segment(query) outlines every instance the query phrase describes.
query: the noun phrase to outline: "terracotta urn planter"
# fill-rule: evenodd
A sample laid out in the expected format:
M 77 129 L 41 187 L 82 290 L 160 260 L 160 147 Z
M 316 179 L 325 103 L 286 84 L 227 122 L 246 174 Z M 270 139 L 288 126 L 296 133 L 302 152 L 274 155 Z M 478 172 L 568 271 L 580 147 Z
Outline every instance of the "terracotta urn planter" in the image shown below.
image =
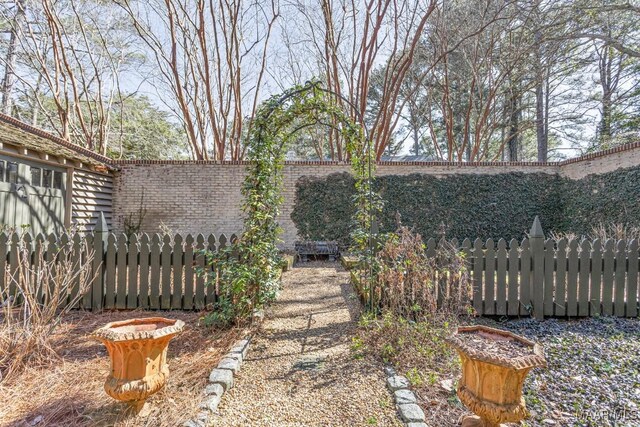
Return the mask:
M 111 361 L 110 373 L 107 377 L 104 387 L 107 394 L 117 400 L 129 403 L 135 414 L 141 410 L 145 402 L 146 398 L 160 390 L 164 385 L 169 372 L 166 357 L 169 341 L 183 329 L 184 321 L 157 317 L 150 318 L 134 319 L 110 323 L 92 333 L 92 337 L 102 342 L 107 348 Z
M 506 422 L 518 422 L 528 416 L 522 392 L 523 383 L 527 374 L 532 368 L 547 366 L 541 345 L 509 332 L 483 326 L 460 327 L 447 341 L 458 351 L 462 365 L 462 376 L 458 384 L 457 394 L 460 399 L 477 416 L 467 416 L 463 421 L 463 427 L 497 427 Z

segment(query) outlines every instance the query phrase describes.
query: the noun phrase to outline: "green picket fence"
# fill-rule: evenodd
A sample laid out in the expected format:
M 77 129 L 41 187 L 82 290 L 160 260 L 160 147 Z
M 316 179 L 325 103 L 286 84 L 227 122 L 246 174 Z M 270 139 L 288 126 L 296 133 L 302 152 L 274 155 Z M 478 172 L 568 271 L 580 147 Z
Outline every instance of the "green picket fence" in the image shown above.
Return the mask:
M 604 315 L 612 315 L 620 317 L 637 317 L 639 313 L 639 242 L 620 240 L 595 241 L 572 239 L 551 240 L 545 239 L 539 224 L 535 225 L 528 237 L 519 242 L 515 239 L 510 241 L 489 239 L 485 241 L 477 239 L 473 242 L 466 238 L 460 246 L 456 240 L 452 243 L 461 249 L 467 258 L 472 286 L 472 304 L 478 315 L 513 316 L 533 316 L 539 319 L 552 316 L 561 317 L 580 317 Z M 426 243 L 428 255 L 434 255 L 439 243 L 430 238 Z
M 187 310 L 202 309 L 208 304 L 216 301 L 216 287 L 206 285 L 207 275 L 216 273 L 205 268 L 205 258 L 201 250 L 215 251 L 225 247 L 236 239 L 235 234 L 228 238 L 223 234 L 218 236 L 190 235 L 134 235 L 129 237 L 100 231 L 88 234 L 36 236 L 0 233 L 0 278 L 0 291 L 8 291 L 8 295 L 15 294 L 15 286 L 9 278 L 17 274 L 19 245 L 25 245 L 30 256 L 30 262 L 35 263 L 39 258 L 39 252 L 43 252 L 45 260 L 51 260 L 55 257 L 67 257 L 79 269 L 83 262 L 83 252 L 81 248 L 85 244 L 92 249 L 95 255 L 91 267 L 91 288 L 83 296 L 80 303 L 81 308 L 94 310 L 107 309 L 174 309 Z M 69 293 L 70 300 L 77 294 L 79 286 L 75 286 Z M 198 269 L 203 269 L 205 275 L 197 274 Z M 46 301 L 45 295 L 40 295 L 41 301 Z
M 472 285 L 471 303 L 479 315 L 514 316 L 534 316 L 540 319 L 551 316 L 566 317 L 609 315 L 624 317 L 638 317 L 639 287 L 639 245 L 637 240 L 629 241 L 546 240 L 538 223 L 527 238 L 520 241 L 466 239 L 461 243 L 452 242 L 466 254 Z M 68 248 L 67 256 L 75 258 L 79 266 L 82 261 L 79 249 L 84 242 L 96 252 L 90 268 L 94 277 L 89 291 L 83 295 L 81 306 L 86 309 L 200 309 L 217 300 L 215 287 L 205 285 L 207 278 L 195 273 L 201 267 L 208 275 L 216 272 L 207 271 L 201 249 L 215 251 L 228 245 L 237 236 L 213 235 L 143 235 L 129 237 L 98 231 L 84 235 L 23 237 L 34 261 L 41 250 L 49 261 L 54 256 L 61 256 L 57 248 L 63 246 Z M 13 291 L 9 277 L 17 272 L 19 236 L 0 232 L 0 290 Z M 440 243 L 430 238 L 426 243 L 427 255 L 433 255 Z M 77 292 L 77 286 L 70 293 Z

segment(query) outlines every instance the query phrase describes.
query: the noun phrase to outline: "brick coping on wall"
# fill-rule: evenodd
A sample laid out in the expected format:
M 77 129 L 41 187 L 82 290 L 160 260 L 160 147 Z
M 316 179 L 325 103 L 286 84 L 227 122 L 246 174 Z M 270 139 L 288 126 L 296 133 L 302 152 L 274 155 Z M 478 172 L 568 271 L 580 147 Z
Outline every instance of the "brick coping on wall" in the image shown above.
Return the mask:
M 640 141 L 626 144 L 613 148 L 599 151 L 583 155 L 578 157 L 565 160 L 559 163 L 561 166 L 564 165 L 575 163 L 582 161 L 590 160 L 595 158 L 602 157 L 608 155 L 640 148 Z
M 640 141 L 636 142 L 630 143 L 613 148 L 583 155 L 578 157 L 556 162 L 507 162 L 503 161 L 489 162 L 485 161 L 479 162 L 460 162 L 438 161 L 418 161 L 414 162 L 408 161 L 399 162 L 391 161 L 380 161 L 375 163 L 379 166 L 426 166 L 463 167 L 502 166 L 524 166 L 543 167 L 547 166 L 556 167 L 589 160 L 608 155 L 635 149 L 640 148 Z M 205 160 L 113 160 L 112 165 L 149 165 L 153 164 L 162 165 L 247 165 L 251 162 L 245 161 L 227 161 Z M 340 161 L 304 161 L 291 160 L 285 161 L 285 165 L 317 166 L 338 165 L 348 166 L 350 162 Z

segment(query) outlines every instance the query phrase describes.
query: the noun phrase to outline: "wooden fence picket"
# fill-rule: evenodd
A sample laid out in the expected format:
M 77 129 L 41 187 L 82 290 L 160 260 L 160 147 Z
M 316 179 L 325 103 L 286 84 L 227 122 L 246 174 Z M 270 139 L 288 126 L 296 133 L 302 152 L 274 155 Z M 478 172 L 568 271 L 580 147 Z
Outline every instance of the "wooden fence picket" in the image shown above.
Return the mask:
M 205 304 L 213 304 L 216 300 L 216 290 L 215 286 L 211 285 L 214 281 L 214 279 L 217 275 L 217 271 L 213 271 L 210 269 L 206 269 L 206 273 L 204 285 L 205 287 Z M 216 252 L 216 239 L 214 235 L 210 234 L 207 239 L 208 245 L 208 250 L 212 252 Z M 218 246 L 217 250 L 222 250 L 227 247 L 228 240 L 225 234 L 220 234 L 218 241 Z
M 507 245 L 505 239 L 500 239 L 498 242 L 496 256 L 496 264 L 497 268 L 496 273 L 496 315 L 507 315 L 507 251 L 506 249 Z
M 92 247 L 94 254 L 92 265 L 92 276 L 90 308 L 94 311 L 98 311 L 103 308 L 105 281 L 105 270 L 103 266 L 105 248 L 108 232 L 107 222 L 103 212 L 100 212 L 94 232 L 90 235 L 92 238 Z
M 554 296 L 554 314 L 557 316 L 565 316 L 566 312 L 566 304 L 567 300 L 566 297 L 567 275 L 567 240 L 563 238 L 557 242 L 556 263 L 555 291 Z
M 566 315 L 572 317 L 577 316 L 577 297 L 578 283 L 579 261 L 579 243 L 575 238 L 569 241 L 568 261 L 567 282 L 567 302 Z
M 16 291 L 17 287 L 14 281 L 18 280 L 19 246 L 19 236 L 15 232 L 11 237 L 10 249 L 9 258 L 9 272 L 8 295 L 10 299 L 16 296 Z
M 580 251 L 579 272 L 578 301 L 578 316 L 588 316 L 589 312 L 589 300 L 591 264 L 591 243 L 587 240 L 582 240 Z
M 519 245 L 517 239 L 512 239 L 509 244 L 508 261 L 507 267 L 508 269 L 508 298 L 507 307 L 508 309 L 507 314 L 511 316 L 515 316 L 519 314 L 519 286 L 520 288 L 519 279 L 519 264 L 520 260 L 519 255 Z
M 613 314 L 613 301 L 614 273 L 614 265 L 615 261 L 614 244 L 613 240 L 609 239 L 605 242 L 605 247 L 603 255 L 603 270 L 602 293 L 602 314 L 608 316 Z
M 29 261 L 30 265 L 34 265 L 33 254 L 33 244 L 31 234 L 27 232 L 22 237 L 22 244 L 24 253 L 20 255 L 24 257 Z M 35 277 L 29 269 L 22 269 L 22 273 L 28 275 L 27 280 L 37 280 L 40 279 Z M 65 260 L 60 257 L 59 261 L 63 262 Z M 53 285 L 55 282 L 51 281 L 49 282 Z
M 139 297 L 138 299 L 140 308 L 149 308 L 149 289 L 150 281 L 149 283 L 150 265 L 150 239 L 148 234 L 144 233 L 140 239 L 139 270 L 140 277 L 139 288 Z
M 58 237 L 54 234 L 50 234 L 48 237 L 46 253 L 45 254 L 44 260 L 49 263 L 56 259 L 58 250 Z M 52 296 L 54 284 L 50 277 L 43 277 L 41 286 L 45 295 L 43 299 L 43 303 L 46 304 L 50 301 Z M 92 298 L 89 307 L 92 307 L 93 303 L 93 296 Z
M 69 302 L 70 302 L 76 299 L 80 292 L 80 285 L 83 278 L 80 274 L 85 263 L 84 254 L 82 250 L 82 240 L 79 233 L 74 233 L 71 246 L 72 261 L 76 277 L 74 278 L 72 287 L 69 294 Z M 38 254 L 41 247 L 40 234 L 36 238 L 36 251 L 34 256 L 38 259 Z M 73 306 L 76 308 L 77 304 Z
M 531 290 L 531 253 L 529 239 L 525 238 L 521 244 L 520 263 L 520 315 L 525 316 L 530 315 L 532 311 Z
M 123 232 L 117 236 L 116 265 L 116 272 L 117 276 L 116 287 L 116 309 L 125 309 L 127 306 L 127 254 L 128 252 L 127 237 Z
M 205 279 L 204 275 L 205 263 L 206 261 L 203 252 L 205 248 L 204 244 L 205 240 L 204 236 L 202 234 L 198 234 L 196 238 L 196 253 L 195 260 L 197 275 L 196 275 L 195 298 L 195 308 L 199 310 L 205 307 Z
M 554 303 L 553 299 L 555 290 L 555 286 L 554 279 L 556 266 L 555 265 L 556 254 L 555 253 L 555 242 L 551 239 L 547 239 L 545 243 L 544 256 L 544 287 L 543 306 L 544 316 L 552 316 L 554 313 Z
M 160 235 L 156 233 L 152 236 L 150 252 L 150 288 L 149 305 L 151 309 L 160 309 L 160 299 L 161 275 L 160 262 L 162 246 L 162 241 Z
M 484 313 L 488 315 L 492 315 L 496 314 L 495 309 L 495 252 L 493 239 L 487 239 L 485 246 L 485 264 L 484 287 Z
M 171 255 L 172 255 L 171 238 L 169 235 L 165 235 L 163 239 L 162 249 L 160 262 L 161 266 L 161 285 L 160 308 L 164 310 L 170 309 L 171 297 Z
M 184 270 L 185 280 L 183 300 L 183 309 L 189 310 L 193 309 L 194 303 L 194 237 L 188 233 L 185 239 L 184 262 Z
M 183 242 L 182 238 L 179 234 L 174 237 L 173 256 L 173 285 L 171 295 L 171 309 L 178 309 L 182 308 L 183 284 Z
M 82 308 L 87 309 L 92 309 L 94 288 L 96 285 L 95 283 L 97 274 L 101 274 L 96 270 L 96 257 L 101 256 L 95 253 L 94 240 L 94 233 L 86 235 L 86 244 L 87 248 L 93 256 L 91 268 L 89 273 L 91 279 L 89 283 L 89 289 L 85 293 L 83 298 L 81 302 Z M 100 269 L 104 272 L 104 267 Z M 104 265 L 103 263 L 100 265 Z
M 482 241 L 479 238 L 474 241 L 473 256 L 474 260 L 473 265 L 473 298 L 472 296 L 474 310 L 479 314 L 483 314 L 483 280 L 484 262 L 485 260 Z
M 602 279 L 602 247 L 600 239 L 595 239 L 592 245 L 591 256 L 591 274 L 590 289 L 589 293 L 590 297 L 589 312 L 591 316 L 600 315 L 602 312 L 602 307 L 601 303 L 602 299 L 601 287 Z
M 529 235 L 531 247 L 532 267 L 531 284 L 530 282 L 533 311 L 535 318 L 540 320 L 544 318 L 544 289 L 545 285 L 544 270 L 544 235 L 538 217 L 536 217 Z
M 4 296 L 5 289 L 7 289 L 9 280 L 7 272 L 8 268 L 7 263 L 7 258 L 9 250 L 9 235 L 4 232 L 0 232 L 0 295 Z
M 128 309 L 136 308 L 139 306 L 138 295 L 138 284 L 139 280 L 138 261 L 139 253 L 140 249 L 137 234 L 132 234 L 128 243 L 127 263 L 128 271 L 128 277 L 127 292 L 126 305 Z
M 638 304 L 639 298 L 638 294 L 639 280 L 639 243 L 636 238 L 629 243 L 628 265 L 627 278 L 627 289 L 626 296 L 627 294 L 626 315 L 628 317 L 638 317 Z
M 106 262 L 106 272 L 105 295 L 105 302 L 104 304 L 105 308 L 110 309 L 115 308 L 115 300 L 116 268 L 116 253 L 117 249 L 116 242 L 116 237 L 113 233 L 109 233 L 107 240 L 106 257 L 105 264 Z
M 622 317 L 625 315 L 625 275 L 627 267 L 626 264 L 626 252 L 627 244 L 625 240 L 619 240 L 616 245 L 615 264 L 615 269 L 614 314 L 615 316 Z
M 40 263 L 42 262 L 43 252 L 45 248 L 44 242 L 46 241 L 46 237 L 42 233 L 38 233 L 35 239 L 34 245 L 34 249 L 33 260 L 34 271 L 39 271 L 40 267 Z M 36 299 L 40 303 L 44 303 L 44 290 L 42 285 L 37 287 Z M 38 277 L 37 280 L 41 280 Z
M 465 260 L 465 265 L 470 279 L 473 269 L 472 251 L 471 248 L 472 245 L 470 240 L 467 238 L 463 240 L 461 247 L 461 251 Z M 471 301 L 473 297 L 471 292 L 471 294 L 469 294 L 469 298 Z

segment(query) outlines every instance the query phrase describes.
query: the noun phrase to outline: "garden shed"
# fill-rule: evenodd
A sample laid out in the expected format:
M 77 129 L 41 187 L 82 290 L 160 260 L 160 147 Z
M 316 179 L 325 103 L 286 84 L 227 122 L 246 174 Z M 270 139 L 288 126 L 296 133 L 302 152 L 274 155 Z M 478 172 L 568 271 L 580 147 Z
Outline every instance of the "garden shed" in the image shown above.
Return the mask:
M 107 223 L 111 222 L 113 179 L 110 159 L 74 144 L 8 116 L 0 113 L 0 226 L 17 227 L 27 226 L 33 234 L 59 232 L 74 226 L 81 230 L 91 229 L 95 224 L 100 212 L 104 213 Z

